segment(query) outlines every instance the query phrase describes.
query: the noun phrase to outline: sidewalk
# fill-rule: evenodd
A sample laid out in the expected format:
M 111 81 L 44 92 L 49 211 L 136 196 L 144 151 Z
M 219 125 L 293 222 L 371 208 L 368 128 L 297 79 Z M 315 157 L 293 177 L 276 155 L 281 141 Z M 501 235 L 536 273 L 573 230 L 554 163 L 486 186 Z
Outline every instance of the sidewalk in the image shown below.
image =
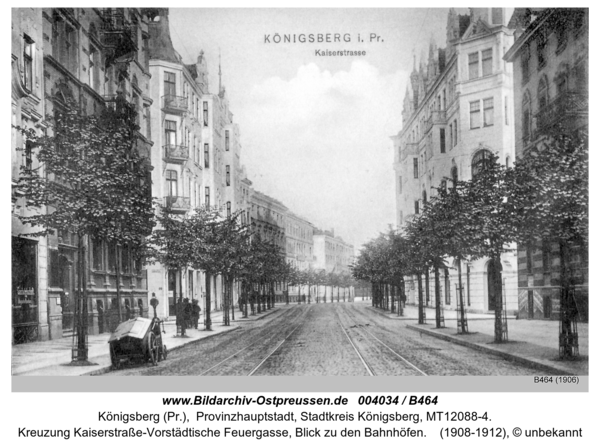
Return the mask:
M 45 376 L 74 376 L 102 374 L 110 370 L 111 365 L 108 341 L 111 333 L 88 336 L 88 360 L 95 365 L 85 366 L 69 366 L 71 359 L 72 336 L 48 341 L 21 344 L 12 346 L 12 375 Z M 259 320 L 277 311 L 286 304 L 278 304 L 270 310 L 247 318 L 242 318 L 242 313 L 236 308 L 235 316 L 236 320 L 231 322 L 230 326 L 223 326 L 223 315 L 222 311 L 211 312 L 212 331 L 205 331 L 201 319 L 198 330 L 192 329 L 186 330 L 186 337 L 176 336 L 176 327 L 174 317 L 164 323 L 163 341 L 166 345 L 169 353 L 196 341 L 239 329 L 244 322 Z
M 445 328 L 435 329 L 435 309 L 426 307 L 426 324 L 418 324 L 418 310 L 416 306 L 409 305 L 405 308 L 403 317 L 398 317 L 397 312 L 393 313 L 370 306 L 371 310 L 392 319 L 403 321 L 407 328 L 431 336 L 504 358 L 530 367 L 542 369 L 557 375 L 588 375 L 589 369 L 589 352 L 588 323 L 578 323 L 579 345 L 580 358 L 576 360 L 559 360 L 558 344 L 559 322 L 555 320 L 529 320 L 517 319 L 513 316 L 508 316 L 508 343 L 494 343 L 494 314 L 467 313 L 468 326 L 469 334 L 459 334 L 457 328 L 456 311 L 444 310 Z

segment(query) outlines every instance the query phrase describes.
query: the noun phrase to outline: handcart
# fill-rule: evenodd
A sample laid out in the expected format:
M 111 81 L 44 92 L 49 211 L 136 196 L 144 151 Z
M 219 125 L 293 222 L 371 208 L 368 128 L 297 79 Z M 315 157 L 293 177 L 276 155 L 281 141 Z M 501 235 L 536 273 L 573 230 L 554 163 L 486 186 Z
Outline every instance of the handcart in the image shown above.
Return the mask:
M 162 340 L 162 333 L 164 330 L 162 321 L 156 317 L 152 319 L 138 317 L 121 323 L 111 335 L 109 340 L 111 361 L 113 369 L 120 369 L 124 364 L 131 363 L 135 363 L 150 362 L 154 365 L 167 358 L 167 349 Z

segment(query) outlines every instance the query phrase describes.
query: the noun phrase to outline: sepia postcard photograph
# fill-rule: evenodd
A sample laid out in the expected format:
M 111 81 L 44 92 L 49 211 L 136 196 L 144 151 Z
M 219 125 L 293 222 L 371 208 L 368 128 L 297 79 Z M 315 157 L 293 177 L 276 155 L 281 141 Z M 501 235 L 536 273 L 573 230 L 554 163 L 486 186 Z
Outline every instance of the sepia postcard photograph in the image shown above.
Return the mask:
M 589 9 L 583 8 L 520 7 L 410 8 L 312 8 L 13 7 L 11 43 L 11 360 L 13 386 L 61 389 L 77 383 L 86 391 L 100 384 L 111 390 L 144 390 L 156 383 L 160 389 L 271 390 L 305 391 L 431 389 L 439 390 L 532 391 L 534 377 L 561 376 L 570 387 L 588 388 L 589 359 L 588 316 L 589 189 L 588 134 Z

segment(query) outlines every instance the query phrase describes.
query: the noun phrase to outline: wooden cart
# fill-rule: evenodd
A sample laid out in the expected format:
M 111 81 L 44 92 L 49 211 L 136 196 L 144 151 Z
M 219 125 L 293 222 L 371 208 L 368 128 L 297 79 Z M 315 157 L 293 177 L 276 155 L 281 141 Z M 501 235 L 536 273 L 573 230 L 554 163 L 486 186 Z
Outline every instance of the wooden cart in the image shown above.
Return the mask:
M 155 365 L 162 360 L 167 358 L 167 349 L 162 340 L 162 321 L 156 317 L 152 319 L 138 317 L 121 323 L 111 335 L 109 340 L 111 361 L 113 369 L 120 369 L 124 364 L 135 363 L 150 362 Z

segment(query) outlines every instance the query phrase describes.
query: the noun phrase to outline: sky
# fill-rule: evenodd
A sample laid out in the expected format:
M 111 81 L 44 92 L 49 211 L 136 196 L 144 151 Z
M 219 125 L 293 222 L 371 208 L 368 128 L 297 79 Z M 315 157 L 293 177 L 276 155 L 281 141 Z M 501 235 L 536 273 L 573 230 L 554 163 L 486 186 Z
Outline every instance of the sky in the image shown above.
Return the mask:
M 234 117 L 240 128 L 242 150 L 241 159 L 254 188 L 280 200 L 291 210 L 322 229 L 334 229 L 336 234 L 357 248 L 395 223 L 393 152 L 391 138 L 401 130 L 402 102 L 414 61 L 426 56 L 431 40 L 444 47 L 447 9 L 434 8 L 408 9 L 208 9 L 171 8 L 169 15 L 172 42 L 186 63 L 194 63 L 200 50 L 204 50 L 209 66 L 211 92 L 216 93 L 218 86 L 218 67 L 220 54 L 222 78 Z M 366 51 L 365 56 L 318 56 L 315 51 L 335 50 Z M 300 35 L 315 34 L 315 43 L 299 42 Z M 331 42 L 318 43 L 318 34 L 329 35 Z M 284 42 L 286 34 L 292 42 Z M 340 42 L 335 42 L 338 33 Z

